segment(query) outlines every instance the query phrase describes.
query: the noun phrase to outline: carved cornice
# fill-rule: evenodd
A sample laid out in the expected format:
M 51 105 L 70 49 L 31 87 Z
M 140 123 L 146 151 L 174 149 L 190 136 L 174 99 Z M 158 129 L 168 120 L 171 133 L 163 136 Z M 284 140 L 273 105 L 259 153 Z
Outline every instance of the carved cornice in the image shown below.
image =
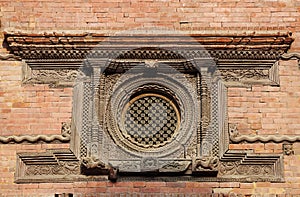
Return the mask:
M 59 141 L 57 142 L 61 142 L 65 143 L 70 141 L 70 134 L 71 130 L 70 129 L 70 125 L 66 123 L 63 123 L 62 126 L 62 134 L 60 135 L 38 135 L 34 136 L 30 135 L 16 136 L 15 135 L 9 136 L 0 136 L 0 144 L 17 143 L 21 143 L 25 142 L 30 143 L 45 142 L 49 143 Z
M 5 32 L 5 41 L 10 53 L 21 58 L 25 61 L 29 68 L 25 76 L 24 82 L 33 83 L 43 83 L 55 85 L 62 83 L 71 85 L 74 80 L 75 76 L 73 71 L 83 66 L 86 59 L 90 61 L 96 61 L 102 58 L 110 59 L 109 65 L 106 65 L 107 72 L 124 72 L 130 68 L 138 64 L 145 63 L 145 59 L 156 60 L 174 67 L 181 72 L 191 72 L 195 69 L 194 65 L 207 66 L 212 64 L 219 70 L 227 85 L 247 85 L 255 83 L 265 84 L 278 85 L 277 77 L 272 77 L 277 73 L 275 69 L 271 69 L 283 54 L 287 52 L 291 44 L 294 40 L 290 32 L 264 33 L 247 32 L 235 33 L 224 32 L 218 33 L 196 33 L 183 34 L 173 33 L 159 33 L 139 32 L 131 34 L 113 35 L 97 33 L 37 33 Z M 67 75 L 61 75 L 60 69 Z
M 288 142 L 289 143 L 300 142 L 300 136 L 284 135 L 240 135 L 235 125 L 230 124 L 229 127 L 229 131 L 230 141 L 233 143 L 239 143 L 243 142 L 252 143 L 260 142 L 265 143 L 273 142 L 278 143 Z
M 199 56 L 204 54 L 196 54 L 200 51 L 207 51 L 210 56 L 222 59 L 229 59 L 242 57 L 246 56 L 250 59 L 269 58 L 274 58 L 279 56 L 288 50 L 293 40 L 290 32 L 282 33 L 270 33 L 260 34 L 256 33 L 246 34 L 231 34 L 227 33 L 219 34 L 189 34 L 185 35 L 171 34 L 143 34 L 114 36 L 110 37 L 104 34 L 88 33 L 77 34 L 55 33 L 30 34 L 17 32 L 4 32 L 5 38 L 10 50 L 13 54 L 18 55 L 24 59 L 83 59 L 88 56 L 107 57 L 117 56 L 121 55 L 121 58 L 127 58 L 137 55 L 143 58 L 142 53 L 136 53 L 135 49 L 143 48 L 143 51 L 148 48 L 163 48 L 167 52 L 173 52 L 180 44 L 179 55 L 181 51 L 188 51 L 183 57 Z M 160 51 L 156 59 L 164 57 L 164 53 Z M 175 56 L 167 54 L 168 58 Z M 149 59 L 149 52 L 147 55 Z

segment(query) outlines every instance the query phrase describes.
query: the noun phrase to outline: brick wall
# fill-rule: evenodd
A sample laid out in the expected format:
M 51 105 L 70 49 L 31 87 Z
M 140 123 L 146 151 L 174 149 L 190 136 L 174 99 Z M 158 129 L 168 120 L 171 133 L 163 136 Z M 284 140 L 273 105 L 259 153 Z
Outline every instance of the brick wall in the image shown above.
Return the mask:
M 115 32 L 137 28 L 160 27 L 175 30 L 207 30 L 211 31 L 228 30 L 240 32 L 247 30 L 281 30 L 292 31 L 296 39 L 292 46 L 292 50 L 296 51 L 300 49 L 300 0 L 230 0 L 226 1 L 218 0 L 211 1 L 175 0 L 168 1 L 158 0 L 107 0 L 97 1 L 93 0 L 37 1 L 30 0 L 10 1 L 1 0 L 0 8 L 1 31 L 13 30 L 18 31 L 61 31 L 68 30 L 89 31 L 108 31 Z M 300 144 L 295 142 L 294 147 L 295 154 L 284 158 L 284 174 L 286 182 L 282 183 L 257 182 L 253 183 L 222 183 L 214 182 L 210 183 L 184 182 L 122 182 L 118 183 L 104 182 L 79 182 L 63 184 L 56 183 L 30 184 L 14 184 L 14 174 L 16 166 L 16 153 L 43 151 L 50 148 L 67 148 L 68 144 L 40 144 L 36 145 L 20 144 L 0 144 L 0 196 L 52 196 L 56 193 L 90 194 L 109 193 L 145 193 L 156 197 L 159 193 L 172 194 L 184 193 L 189 194 L 210 194 L 214 193 L 225 194 L 234 193 L 244 195 L 258 194 L 291 195 L 300 196 Z M 22 66 L 21 62 L 5 61 L 0 61 L 0 135 L 43 134 L 60 134 L 61 122 L 69 122 L 71 117 L 72 97 L 72 88 L 52 88 L 47 85 L 31 85 L 22 83 Z M 241 134 L 285 134 L 300 135 L 300 70 L 296 60 L 280 61 L 280 87 L 256 85 L 251 88 L 229 88 L 228 92 L 229 118 L 229 123 L 238 123 L 238 129 Z M 252 149 L 258 153 L 282 153 L 282 145 L 273 143 L 246 144 L 230 145 L 231 149 Z M 3 55 L 6 51 L 3 47 L 0 51 Z

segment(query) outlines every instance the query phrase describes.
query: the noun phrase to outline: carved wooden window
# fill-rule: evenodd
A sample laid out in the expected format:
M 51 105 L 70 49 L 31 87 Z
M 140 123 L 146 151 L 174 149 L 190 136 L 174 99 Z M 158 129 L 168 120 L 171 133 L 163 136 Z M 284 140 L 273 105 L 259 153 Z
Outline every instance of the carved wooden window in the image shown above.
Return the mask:
M 282 154 L 255 154 L 240 150 L 228 150 L 230 140 L 227 119 L 227 86 L 250 86 L 254 83 L 278 85 L 278 60 L 288 49 L 293 40 L 288 33 L 274 34 L 195 35 L 189 36 L 164 34 L 136 35 L 138 36 L 126 35 L 114 37 L 103 43 L 105 36 L 97 34 L 87 34 L 67 35 L 63 34 L 31 35 L 16 33 L 6 33 L 6 40 L 12 52 L 24 60 L 24 83 L 47 83 L 56 86 L 74 84 L 71 144 L 71 150 L 50 150 L 46 153 L 27 153 L 18 153 L 18 169 L 16 175 L 16 182 L 66 181 L 65 175 L 69 174 L 68 181 L 83 180 L 103 180 L 103 176 L 108 174 L 110 179 L 116 179 L 119 173 L 119 180 L 130 179 L 127 175 L 135 175 L 134 180 L 147 179 L 138 175 L 156 175 L 151 180 L 168 176 L 169 180 L 187 180 L 210 181 L 282 181 Z M 92 178 L 88 175 L 99 175 Z M 47 163 L 47 171 L 43 170 Z
M 160 94 L 150 93 L 146 94 L 141 94 L 135 97 L 126 104 L 123 109 L 121 115 L 119 128 L 123 137 L 131 144 L 140 148 L 144 148 L 146 152 L 147 151 L 157 148 L 161 147 L 171 142 L 177 133 L 179 129 L 180 123 L 180 115 L 176 105 L 169 99 Z

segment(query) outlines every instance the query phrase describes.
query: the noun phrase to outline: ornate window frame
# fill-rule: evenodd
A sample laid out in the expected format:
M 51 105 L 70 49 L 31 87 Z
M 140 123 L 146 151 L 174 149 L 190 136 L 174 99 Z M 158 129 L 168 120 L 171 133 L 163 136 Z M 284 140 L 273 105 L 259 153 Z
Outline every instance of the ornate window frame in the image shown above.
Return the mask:
M 71 150 L 50 150 L 45 153 L 18 153 L 18 163 L 16 175 L 16 183 L 37 182 L 69 182 L 81 180 L 107 180 L 104 175 L 108 175 L 109 179 L 115 180 L 120 172 L 120 180 L 136 180 L 140 179 L 159 180 L 232 181 L 250 182 L 255 181 L 262 181 L 283 182 L 283 154 L 256 154 L 250 151 L 234 150 L 227 149 L 231 138 L 227 120 L 226 93 L 227 87 L 238 86 L 251 86 L 252 84 L 279 85 L 278 68 L 278 61 L 288 50 L 293 40 L 290 32 L 272 33 L 247 33 L 243 34 L 229 33 L 218 34 L 164 35 L 150 34 L 113 36 L 109 42 L 105 42 L 108 36 L 103 34 L 68 34 L 64 33 L 34 34 L 5 32 L 5 40 L 9 49 L 16 59 L 24 60 L 24 83 L 44 83 L 54 86 L 71 86 L 76 81 L 74 89 L 71 142 Z M 195 145 L 191 142 L 180 151 L 184 153 L 184 157 L 172 157 L 168 159 L 150 154 L 146 157 L 134 156 L 132 160 L 118 159 L 121 155 L 116 155 L 110 160 L 105 159 L 105 154 L 111 150 L 110 139 L 104 139 L 106 116 L 112 113 L 107 109 L 107 87 L 116 85 L 111 83 L 129 68 L 133 68 L 140 64 L 149 71 L 157 70 L 158 64 L 165 64 L 170 65 L 184 75 L 187 81 L 181 81 L 182 88 L 176 89 L 176 84 L 168 83 L 177 77 L 164 74 L 164 78 L 157 75 L 155 85 L 160 84 L 158 88 L 163 88 L 162 84 L 170 84 L 164 88 L 172 90 L 174 95 L 186 95 L 179 90 L 189 87 L 191 98 L 182 103 L 184 109 L 191 108 L 184 114 L 191 117 L 199 112 L 199 118 L 191 118 L 194 122 L 187 124 L 186 132 L 193 130 Z M 125 83 L 130 91 L 134 91 L 153 82 L 150 78 L 145 77 L 135 80 L 136 74 L 125 74 L 125 80 L 132 80 L 132 83 Z M 122 176 L 127 173 L 143 173 L 144 171 L 156 177 Z M 189 106 L 192 101 L 197 106 L 195 111 Z M 185 175 L 180 177 L 168 176 L 173 174 Z M 118 97 L 126 96 L 120 92 Z M 166 151 L 165 155 L 175 153 Z M 100 175 L 95 178 L 88 175 Z

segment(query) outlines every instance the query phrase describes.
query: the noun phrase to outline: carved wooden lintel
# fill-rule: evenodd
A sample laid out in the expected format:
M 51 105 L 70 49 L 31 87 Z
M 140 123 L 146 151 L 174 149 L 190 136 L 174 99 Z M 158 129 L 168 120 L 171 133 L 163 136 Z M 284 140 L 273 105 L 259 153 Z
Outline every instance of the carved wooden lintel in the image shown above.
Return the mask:
M 220 160 L 219 176 L 224 178 L 228 177 L 240 179 L 244 179 L 247 182 L 251 182 L 251 180 L 263 181 L 280 182 L 284 181 L 283 176 L 283 159 L 282 155 L 278 154 L 258 154 L 248 153 L 244 151 L 228 150 L 223 156 Z
M 252 84 L 263 84 L 278 85 L 276 68 L 272 68 L 280 58 L 288 59 L 300 56 L 295 53 L 285 54 L 294 40 L 291 36 L 291 32 L 263 33 L 258 32 L 244 33 L 241 34 L 224 32 L 220 33 L 194 33 L 183 35 L 175 32 L 166 34 L 160 33 L 154 34 L 142 32 L 134 34 L 114 36 L 110 36 L 106 34 L 92 33 L 37 33 L 5 32 L 5 41 L 9 47 L 11 54 L 2 57 L 10 59 L 16 57 L 20 58 L 25 61 L 29 68 L 24 77 L 24 82 L 29 83 L 42 83 L 49 84 L 53 86 L 72 86 L 78 69 L 83 66 L 83 61 L 86 59 L 96 60 L 100 58 L 108 58 L 112 60 L 107 68 L 107 72 L 123 71 L 135 65 L 144 62 L 147 66 L 150 60 L 158 60 L 163 63 L 166 60 L 173 60 L 170 64 L 180 70 L 189 70 L 197 59 L 201 59 L 202 63 L 196 65 L 204 66 L 210 64 L 211 60 L 216 64 L 224 81 L 229 85 L 238 86 L 248 86 Z M 178 43 L 184 44 L 183 47 L 178 48 Z
M 17 183 L 21 183 L 31 181 L 36 182 L 36 179 L 49 179 L 57 177 L 63 177 L 67 175 L 70 176 L 75 176 L 80 174 L 80 162 L 69 149 L 59 149 L 57 150 L 49 150 L 44 153 L 17 153 L 18 158 L 17 161 L 16 175 L 15 173 Z

